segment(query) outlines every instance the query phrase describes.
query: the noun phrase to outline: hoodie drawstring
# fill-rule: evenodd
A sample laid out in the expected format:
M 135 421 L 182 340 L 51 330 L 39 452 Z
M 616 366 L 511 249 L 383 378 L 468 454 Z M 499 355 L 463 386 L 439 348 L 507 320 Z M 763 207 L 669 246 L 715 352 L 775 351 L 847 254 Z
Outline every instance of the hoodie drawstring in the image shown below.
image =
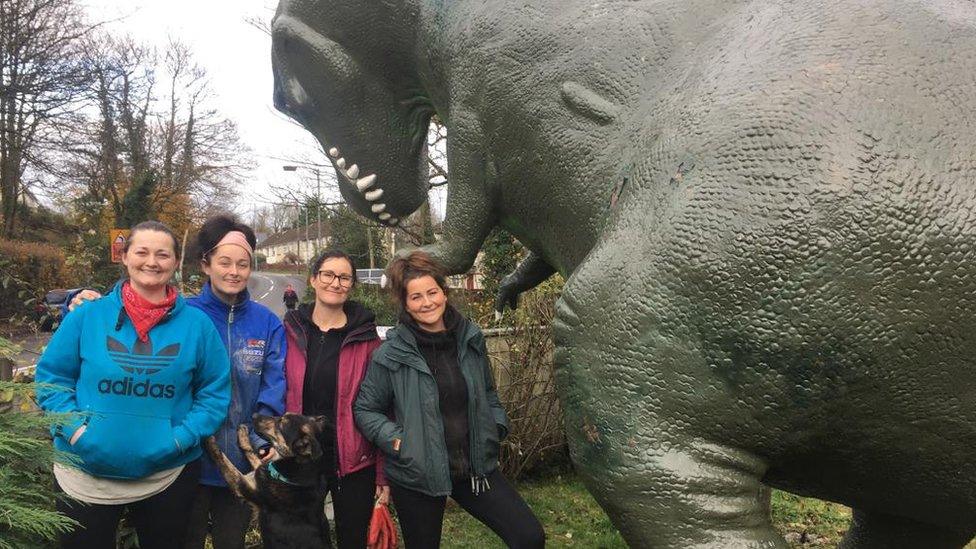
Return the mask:
M 471 489 L 473 494 L 477 496 L 490 490 L 491 488 L 490 484 L 486 476 L 482 476 L 478 477 L 474 475 L 470 476 L 471 482 Z

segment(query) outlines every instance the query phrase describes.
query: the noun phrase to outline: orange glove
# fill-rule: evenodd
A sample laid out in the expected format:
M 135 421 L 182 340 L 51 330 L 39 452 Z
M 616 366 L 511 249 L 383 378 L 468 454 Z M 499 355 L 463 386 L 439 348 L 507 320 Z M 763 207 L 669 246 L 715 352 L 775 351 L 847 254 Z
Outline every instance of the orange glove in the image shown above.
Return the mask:
M 367 542 L 367 549 L 397 549 L 397 530 L 388 509 L 386 505 L 382 503 L 377 503 L 374 508 L 369 527 Z

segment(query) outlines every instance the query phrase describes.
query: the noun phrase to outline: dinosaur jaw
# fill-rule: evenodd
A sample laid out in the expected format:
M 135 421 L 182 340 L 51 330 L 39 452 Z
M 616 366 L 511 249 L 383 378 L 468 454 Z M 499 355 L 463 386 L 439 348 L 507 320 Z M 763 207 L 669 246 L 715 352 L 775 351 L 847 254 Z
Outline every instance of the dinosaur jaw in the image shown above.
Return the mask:
M 402 190 L 393 182 L 384 189 L 384 181 L 375 173 L 365 171 L 356 163 L 344 157 L 340 149 L 332 146 L 327 152 L 334 165 L 339 179 L 339 190 L 347 204 L 364 217 L 386 226 L 393 227 L 397 226 L 403 218 L 416 211 L 427 198 L 425 194 L 413 193 L 418 196 L 403 196 Z

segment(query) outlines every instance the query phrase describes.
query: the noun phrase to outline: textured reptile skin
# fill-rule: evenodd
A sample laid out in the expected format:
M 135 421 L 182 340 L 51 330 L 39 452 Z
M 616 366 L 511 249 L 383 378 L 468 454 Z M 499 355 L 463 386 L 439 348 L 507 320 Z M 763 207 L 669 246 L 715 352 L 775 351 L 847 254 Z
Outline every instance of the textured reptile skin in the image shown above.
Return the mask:
M 489 229 L 501 224 L 534 252 L 502 288 L 510 298 L 558 270 L 568 279 L 556 312 L 557 372 L 574 463 L 632 547 L 786 547 L 769 522 L 769 486 L 844 503 L 856 509 L 845 547 L 962 547 L 976 531 L 976 139 L 976 8 L 971 1 L 820 1 L 376 0 L 284 0 L 273 24 L 277 106 L 311 130 L 338 163 L 342 194 L 361 214 L 393 225 L 427 199 L 423 135 L 434 112 L 449 126 L 450 183 L 444 240 L 429 248 L 456 273 L 468 269 Z

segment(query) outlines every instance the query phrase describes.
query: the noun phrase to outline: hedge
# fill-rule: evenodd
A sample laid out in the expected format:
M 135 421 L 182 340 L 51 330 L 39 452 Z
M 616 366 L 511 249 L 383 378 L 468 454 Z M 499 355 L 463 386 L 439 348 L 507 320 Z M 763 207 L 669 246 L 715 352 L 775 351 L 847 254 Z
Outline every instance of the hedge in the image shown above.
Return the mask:
M 67 268 L 63 251 L 58 247 L 51 244 L 0 239 L 0 319 L 29 312 L 25 302 L 32 298 L 41 298 L 48 290 L 69 286 L 74 278 Z

